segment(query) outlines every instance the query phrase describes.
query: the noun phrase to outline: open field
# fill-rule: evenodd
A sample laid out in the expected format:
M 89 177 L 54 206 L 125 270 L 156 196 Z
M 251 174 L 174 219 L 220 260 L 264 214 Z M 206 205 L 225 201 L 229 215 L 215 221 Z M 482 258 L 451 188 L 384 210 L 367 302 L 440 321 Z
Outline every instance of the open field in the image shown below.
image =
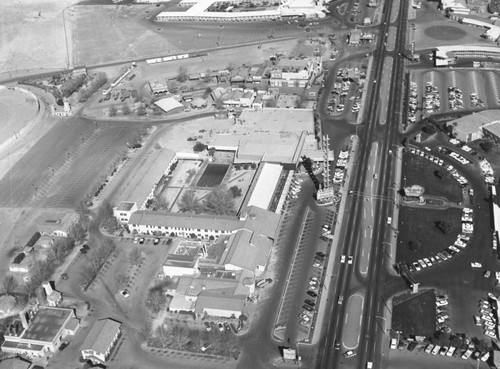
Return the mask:
M 457 234 L 461 232 L 461 209 L 455 208 L 450 208 L 443 210 L 423 209 L 404 207 L 400 207 L 398 242 L 397 257 L 397 261 L 412 262 L 443 250 L 453 243 L 456 239 Z M 450 222 L 454 225 L 452 229 L 447 235 L 440 231 L 434 224 L 438 221 L 445 221 Z M 417 251 L 411 251 L 409 245 L 411 240 L 420 242 L 421 246 Z
M 26 206 L 35 205 L 47 207 L 73 207 L 88 194 L 91 187 L 102 173 L 107 170 L 109 166 L 126 149 L 126 143 L 136 134 L 137 126 L 131 126 L 125 123 L 117 123 L 106 126 L 101 124 L 96 128 L 92 122 L 75 118 L 60 122 L 44 135 L 18 162 L 14 164 L 0 181 L 0 206 Z
M 0 124 L 0 145 L 6 140 L 17 133 L 28 124 L 31 120 L 35 118 L 38 113 L 38 102 L 31 96 L 19 90 L 5 89 L 0 89 L 0 116 L 2 120 Z
M 77 1 L 73 0 L 44 1 L 30 0 L 4 0 L 2 4 L 2 43 L 0 43 L 0 72 L 0 78 L 9 78 L 12 71 L 18 71 L 43 72 L 67 67 L 68 63 L 67 56 L 71 56 L 71 50 L 72 46 L 70 24 L 74 19 L 71 10 L 62 11 Z M 64 19 L 66 23 L 66 31 L 64 25 Z
M 433 335 L 436 330 L 436 314 L 435 295 L 434 290 L 431 289 L 420 293 L 415 296 L 401 296 L 399 297 L 402 301 L 398 303 L 398 296 L 394 299 L 392 323 L 392 329 L 395 331 L 401 331 L 403 335 L 421 335 L 429 337 Z
M 409 153 L 403 155 L 403 169 L 402 173 L 404 180 L 404 186 L 410 186 L 416 184 L 423 186 L 425 189 L 424 197 L 426 195 L 441 196 L 447 198 L 449 201 L 458 203 L 463 200 L 463 192 L 457 181 L 447 172 L 448 176 L 440 180 L 434 173 L 436 170 L 443 168 L 421 157 Z

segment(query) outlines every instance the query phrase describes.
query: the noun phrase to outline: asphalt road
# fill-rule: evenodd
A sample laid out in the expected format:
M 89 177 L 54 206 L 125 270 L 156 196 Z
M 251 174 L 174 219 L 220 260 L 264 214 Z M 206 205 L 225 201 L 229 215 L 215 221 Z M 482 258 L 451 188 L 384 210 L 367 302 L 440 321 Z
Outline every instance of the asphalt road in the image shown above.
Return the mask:
M 384 57 L 390 54 L 382 46 L 383 39 L 379 39 L 379 46 L 375 54 L 374 73 L 371 80 L 374 85 L 369 98 L 367 119 L 363 124 L 363 134 L 359 161 L 351 199 L 351 212 L 346 226 L 346 238 L 344 242 L 344 254 L 353 254 L 359 247 L 359 239 L 361 231 L 365 197 L 357 194 L 365 194 L 369 183 L 368 178 L 377 174 L 379 179 L 375 193 L 369 195 L 376 198 L 372 241 L 371 248 L 370 264 L 366 279 L 352 278 L 354 273 L 345 268 L 341 271 L 339 287 L 339 295 L 351 296 L 358 291 L 366 291 L 366 297 L 363 306 L 358 350 L 356 358 L 350 359 L 344 359 L 340 351 L 331 350 L 334 337 L 344 337 L 343 325 L 340 323 L 353 311 L 346 308 L 344 304 L 335 309 L 331 318 L 335 323 L 328 335 L 326 348 L 324 353 L 320 354 L 317 364 L 317 368 L 346 367 L 364 367 L 367 361 L 374 361 L 376 366 L 379 360 L 376 356 L 380 354 L 379 334 L 375 317 L 380 309 L 380 284 L 384 269 L 381 269 L 384 261 L 384 254 L 378 245 L 392 235 L 386 226 L 386 221 L 389 210 L 388 205 L 393 203 L 384 199 L 388 194 L 388 185 L 392 179 L 391 161 L 389 155 L 389 149 L 394 142 L 398 127 L 397 112 L 401 94 L 402 62 L 396 57 L 393 72 L 391 77 L 387 124 L 381 124 L 377 108 L 384 63 Z M 380 141 L 380 153 L 378 159 L 378 173 L 374 173 L 369 167 L 372 142 Z M 396 25 L 399 29 L 396 52 L 404 46 L 405 39 L 404 35 L 405 17 L 401 15 L 405 13 L 405 6 Z M 385 2 L 384 21 L 380 29 L 380 34 L 387 32 L 392 1 Z

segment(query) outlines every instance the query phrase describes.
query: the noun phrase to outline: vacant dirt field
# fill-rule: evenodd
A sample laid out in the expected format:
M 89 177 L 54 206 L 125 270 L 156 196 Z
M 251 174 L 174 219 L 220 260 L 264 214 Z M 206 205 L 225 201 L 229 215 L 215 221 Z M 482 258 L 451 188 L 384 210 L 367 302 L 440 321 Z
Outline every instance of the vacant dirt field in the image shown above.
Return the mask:
M 38 112 L 38 103 L 33 97 L 21 91 L 8 89 L 0 89 L 0 117 L 2 117 L 0 125 L 0 145 L 6 140 L 21 130 L 28 123 L 35 118 Z
M 50 0 L 46 1 L 30 0 L 3 0 L 2 5 L 2 41 L 0 45 L 0 72 L 0 78 L 8 78 L 17 74 L 12 71 L 23 71 L 23 73 L 33 73 L 65 68 L 69 62 L 67 56 L 72 54 L 72 48 L 71 33 L 69 27 L 73 16 L 71 10 L 66 10 L 63 18 L 63 10 L 77 1 L 73 0 Z M 66 23 L 66 32 L 63 24 Z

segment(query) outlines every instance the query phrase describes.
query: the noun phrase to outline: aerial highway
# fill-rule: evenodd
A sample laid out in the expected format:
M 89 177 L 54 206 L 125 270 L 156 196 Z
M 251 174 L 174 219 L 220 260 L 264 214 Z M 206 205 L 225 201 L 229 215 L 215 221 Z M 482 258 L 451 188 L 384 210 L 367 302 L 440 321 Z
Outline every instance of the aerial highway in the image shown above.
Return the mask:
M 337 290 L 331 292 L 333 301 L 337 302 L 331 306 L 331 318 L 325 333 L 324 342 L 320 347 L 316 368 L 335 368 L 346 367 L 365 368 L 367 362 L 372 362 L 375 368 L 380 367 L 382 338 L 388 328 L 384 320 L 381 325 L 377 317 L 381 316 L 384 306 L 381 296 L 386 270 L 383 263 L 387 260 L 382 244 L 392 237 L 391 225 L 387 225 L 392 209 L 393 203 L 389 197 L 393 174 L 393 146 L 397 144 L 398 129 L 401 117 L 401 100 L 403 92 L 404 60 L 400 54 L 405 50 L 407 1 L 401 2 L 395 22 L 391 24 L 391 12 L 394 0 L 387 0 L 384 5 L 382 22 L 380 26 L 378 43 L 373 55 L 374 61 L 370 82 L 372 86 L 365 110 L 365 115 L 360 134 L 359 158 L 357 166 L 353 173 L 353 178 L 347 205 L 350 211 L 342 230 L 341 241 L 338 246 L 344 255 L 354 255 L 355 259 L 368 260 L 355 262 L 355 268 L 351 268 L 346 264 L 342 264 L 340 269 Z M 385 45 L 385 36 L 391 27 L 397 27 L 396 47 L 388 51 Z M 380 98 L 387 99 L 387 113 L 384 121 L 380 120 Z M 386 62 L 391 56 L 393 61 L 392 73 L 384 73 Z M 390 78 L 388 91 L 382 89 L 382 78 Z M 346 350 L 353 350 L 356 354 L 353 358 L 347 359 L 343 357 Z M 349 303 L 352 297 L 359 300 L 359 304 Z M 360 314 L 359 319 L 352 318 L 352 314 Z M 334 349 L 336 344 L 341 343 L 339 350 Z M 346 322 L 359 321 L 358 325 Z M 358 312 L 362 300 L 362 310 Z

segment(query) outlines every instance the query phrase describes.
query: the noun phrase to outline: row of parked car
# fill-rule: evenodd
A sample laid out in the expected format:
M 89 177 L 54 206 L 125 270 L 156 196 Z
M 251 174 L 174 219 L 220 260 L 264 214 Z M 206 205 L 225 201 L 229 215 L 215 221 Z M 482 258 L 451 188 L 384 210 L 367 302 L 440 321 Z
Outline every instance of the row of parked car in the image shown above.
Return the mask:
M 348 164 L 349 155 L 349 151 L 345 150 L 346 151 L 341 151 L 337 160 L 334 174 L 333 183 L 337 184 L 341 184 L 345 178 L 346 168 Z
M 307 289 L 306 294 L 307 295 L 302 306 L 302 310 L 299 314 L 300 321 L 299 324 L 306 328 L 310 328 L 316 308 L 317 301 L 316 300 L 320 294 L 321 282 L 321 271 L 319 275 L 316 274 L 310 277 L 309 277 Z M 313 267 L 321 270 L 325 262 L 326 254 L 320 251 L 318 251 L 315 255 L 313 263 Z
M 493 308 L 491 304 L 488 300 L 480 300 L 478 306 L 479 315 L 474 315 L 474 319 L 476 326 L 483 326 L 483 333 L 487 336 L 493 339 L 497 338 L 496 330 L 497 322 L 497 317 L 494 313 Z
M 409 106 L 408 117 L 408 122 L 411 123 L 415 123 L 416 121 L 416 114 L 418 103 L 418 86 L 416 82 L 412 81 L 410 83 L 409 97 L 409 101 L 408 108 Z
M 476 349 L 473 343 L 469 344 L 466 349 L 459 349 L 454 346 L 449 346 L 429 343 L 425 345 L 424 352 L 427 354 L 444 356 L 447 357 L 459 357 L 462 359 L 466 360 L 470 358 L 476 360 L 480 360 L 485 362 L 489 359 L 490 355 L 489 351 L 484 352 Z M 410 342 L 407 347 L 406 344 L 403 340 L 399 341 L 395 338 L 392 338 L 390 344 L 390 349 L 398 349 L 402 350 L 406 347 L 409 351 L 413 351 L 420 346 L 423 348 L 420 343 L 414 340 Z

